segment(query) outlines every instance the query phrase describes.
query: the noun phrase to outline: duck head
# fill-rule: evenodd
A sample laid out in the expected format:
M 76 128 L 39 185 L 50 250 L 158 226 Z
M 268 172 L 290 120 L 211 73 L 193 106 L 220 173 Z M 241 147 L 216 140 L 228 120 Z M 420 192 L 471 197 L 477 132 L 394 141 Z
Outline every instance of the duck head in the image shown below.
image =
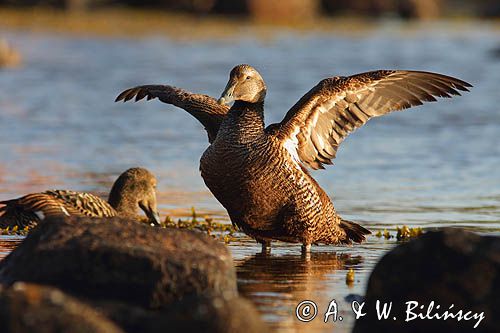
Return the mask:
M 157 210 L 156 189 L 157 181 L 155 176 L 150 172 L 143 168 L 131 168 L 122 173 L 112 186 L 108 202 L 121 214 L 126 216 L 135 217 L 138 212 L 138 208 L 142 209 L 148 218 L 150 223 L 157 225 L 161 225 L 160 217 Z
M 263 102 L 265 98 L 267 89 L 264 81 L 259 73 L 251 66 L 244 64 L 235 67 L 231 70 L 228 82 L 221 96 L 218 101 L 219 104 L 228 104 L 234 101 L 242 101 L 252 103 L 256 103 Z

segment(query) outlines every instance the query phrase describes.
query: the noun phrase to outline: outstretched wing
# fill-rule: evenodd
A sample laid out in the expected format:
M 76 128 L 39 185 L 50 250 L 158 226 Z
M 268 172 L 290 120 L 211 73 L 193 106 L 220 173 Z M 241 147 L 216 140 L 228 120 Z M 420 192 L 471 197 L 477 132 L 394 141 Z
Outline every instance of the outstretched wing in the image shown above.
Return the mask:
M 426 101 L 436 101 L 436 97 L 451 97 L 451 95 L 460 95 L 459 91 L 467 91 L 470 84 L 461 80 L 440 74 L 417 71 L 389 70 L 380 70 L 355 75 L 348 77 L 334 77 L 323 80 L 306 94 L 290 109 L 281 123 L 271 125 L 267 128 L 268 132 L 276 134 L 284 143 L 285 148 L 296 158 L 313 169 L 324 168 L 322 164 L 331 164 L 339 145 L 351 132 L 365 124 L 370 118 L 422 104 Z
M 125 102 L 135 98 L 136 102 L 146 97 L 149 100 L 156 98 L 165 103 L 174 105 L 185 110 L 197 119 L 204 126 L 208 133 L 209 142 L 211 143 L 215 138 L 222 121 L 229 110 L 229 106 L 218 104 L 216 100 L 208 95 L 196 94 L 191 93 L 182 89 L 166 85 L 144 85 L 128 89 L 119 94 L 115 101 L 116 102 L 123 100 Z

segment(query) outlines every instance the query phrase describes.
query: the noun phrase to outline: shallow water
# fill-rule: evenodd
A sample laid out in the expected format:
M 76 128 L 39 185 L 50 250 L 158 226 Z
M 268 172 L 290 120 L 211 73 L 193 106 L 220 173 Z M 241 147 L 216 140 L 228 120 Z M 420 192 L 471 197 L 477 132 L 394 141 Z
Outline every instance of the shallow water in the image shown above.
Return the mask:
M 304 93 L 324 77 L 350 74 L 381 68 L 429 70 L 455 76 L 474 84 L 471 93 L 374 120 L 346 140 L 338 152 L 334 167 L 312 173 L 333 199 L 338 212 L 348 219 L 358 221 L 374 231 L 405 224 L 427 228 L 458 226 L 484 233 L 500 234 L 500 93 L 500 59 L 493 57 L 491 50 L 500 44 L 499 32 L 486 25 L 453 27 L 437 25 L 396 34 L 397 26 L 386 24 L 365 36 L 336 36 L 332 33 L 294 35 L 291 31 L 263 41 L 247 36 L 238 40 L 174 41 L 160 37 L 136 39 L 116 38 L 73 37 L 11 31 L 3 32 L 25 56 L 24 68 L 0 71 L 0 200 L 51 188 L 64 188 L 105 194 L 116 176 L 128 167 L 139 165 L 150 168 L 159 178 L 159 206 L 163 215 L 187 216 L 192 205 L 200 212 L 227 221 L 226 213 L 204 186 L 198 171 L 198 160 L 207 145 L 206 135 L 200 125 L 187 114 L 157 101 L 122 104 L 112 103 L 122 89 L 145 83 L 167 83 L 217 97 L 225 85 L 230 68 L 237 63 L 250 63 L 259 69 L 268 84 L 267 123 L 279 121 L 289 107 Z M 396 243 L 370 236 L 365 244 L 353 247 L 316 246 L 309 260 L 300 256 L 300 246 L 277 243 L 270 257 L 258 255 L 260 248 L 246 236 L 230 245 L 238 270 L 240 291 L 258 306 L 265 318 L 278 332 L 311 331 L 348 331 L 354 322 L 346 298 L 347 294 L 363 294 L 369 273 L 378 259 Z M 309 323 L 302 323 L 294 318 L 295 306 L 304 299 L 316 300 L 321 313 L 331 299 L 336 299 L 345 318 L 342 322 L 323 324 L 320 317 Z M 20 237 L 0 236 L 0 256 L 7 254 Z M 345 274 L 350 267 L 357 273 L 353 287 L 346 286 Z

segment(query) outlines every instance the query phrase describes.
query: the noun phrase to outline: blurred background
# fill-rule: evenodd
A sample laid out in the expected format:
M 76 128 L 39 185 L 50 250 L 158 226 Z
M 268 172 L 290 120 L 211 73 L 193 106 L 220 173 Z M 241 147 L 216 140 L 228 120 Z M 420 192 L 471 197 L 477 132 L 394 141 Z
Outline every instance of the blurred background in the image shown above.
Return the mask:
M 283 21 L 308 18 L 310 19 L 320 15 L 334 16 L 347 14 L 351 14 L 369 17 L 379 17 L 391 15 L 406 18 L 425 19 L 452 16 L 498 17 L 500 10 L 500 3 L 495 0 L 349 0 L 290 0 L 286 1 L 250 0 L 149 0 L 142 1 L 134 0 L 7 0 L 1 0 L 0 4 L 5 6 L 22 7 L 44 6 L 72 11 L 93 10 L 117 7 L 152 8 L 156 10 L 184 12 L 194 14 L 234 15 L 247 16 L 257 19 L 283 20 Z
M 113 101 L 123 89 L 142 84 L 168 84 L 219 97 L 234 64 L 248 63 L 256 67 L 267 82 L 266 123 L 278 122 L 301 96 L 324 77 L 353 74 L 376 69 L 408 69 L 432 71 L 458 77 L 473 84 L 472 92 L 373 120 L 347 138 L 338 151 L 334 166 L 312 174 L 332 198 L 338 212 L 345 218 L 359 222 L 375 232 L 403 225 L 428 229 L 446 226 L 458 226 L 483 233 L 500 235 L 500 93 L 500 37 L 500 1 L 430 0 L 291 0 L 285 1 L 243 0 L 117 1 L 95 0 L 40 1 L 30 0 L 0 0 L 0 200 L 53 188 L 95 192 L 105 197 L 116 177 L 127 168 L 139 165 L 149 168 L 159 178 L 159 206 L 162 216 L 187 217 L 194 206 L 199 214 L 229 224 L 226 212 L 207 190 L 199 174 L 198 161 L 209 142 L 201 125 L 184 111 L 157 101 L 118 104 Z M 265 318 L 278 333 L 305 330 L 293 316 L 294 306 L 307 297 L 327 304 L 331 297 L 341 301 L 349 294 L 363 294 L 366 280 L 376 261 L 397 242 L 371 236 L 365 244 L 353 247 L 317 246 L 309 263 L 301 260 L 299 246 L 279 243 L 268 260 L 253 255 L 261 249 L 251 240 L 242 235 L 229 245 L 238 267 L 240 291 L 258 306 Z M 0 257 L 10 251 L 7 241 L 19 242 L 20 238 L 0 235 Z M 309 332 L 331 331 L 331 325 L 318 320 L 307 326 Z M 354 320 L 347 312 L 344 321 L 335 324 L 335 332 L 349 331 Z M 349 286 L 344 283 L 347 269 L 356 271 L 356 282 Z

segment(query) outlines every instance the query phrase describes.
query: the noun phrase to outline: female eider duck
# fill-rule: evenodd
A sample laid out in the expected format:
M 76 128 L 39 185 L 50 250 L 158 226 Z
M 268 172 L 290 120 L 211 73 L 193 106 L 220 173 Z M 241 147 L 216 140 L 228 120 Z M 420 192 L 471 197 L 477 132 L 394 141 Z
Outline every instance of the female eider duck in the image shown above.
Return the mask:
M 467 91 L 471 85 L 456 78 L 429 72 L 398 70 L 379 70 L 346 77 L 333 77 L 322 80 L 308 92 L 290 109 L 281 122 L 264 127 L 264 101 L 266 94 L 266 85 L 260 74 L 250 65 L 237 65 L 230 73 L 229 80 L 218 102 L 209 96 L 190 93 L 174 87 L 163 85 L 146 85 L 125 90 L 115 99 L 124 101 L 156 98 L 184 109 L 200 121 L 207 131 L 210 144 L 201 158 L 200 165 L 201 174 L 207 186 L 228 212 L 232 222 L 261 244 L 265 252 L 273 240 L 302 243 L 303 252 L 309 252 L 311 244 L 347 244 L 362 242 L 370 232 L 360 225 L 343 219 L 337 214 L 329 197 L 305 168 L 322 169 L 324 164 L 331 164 L 338 147 L 348 134 L 366 123 L 370 118 L 422 104 L 425 101 L 436 101 L 435 97 L 449 97 L 461 94 L 456 90 Z M 234 102 L 230 109 L 226 104 Z
M 151 223 L 158 225 L 160 221 L 156 203 L 156 178 L 152 173 L 143 168 L 131 168 L 120 175 L 113 185 L 107 202 L 93 194 L 64 190 L 51 190 L 39 193 L 32 193 L 19 198 L 0 202 L 4 206 L 0 208 L 0 228 L 17 226 L 23 228 L 27 226 L 32 227 L 49 216 L 77 216 L 100 217 L 112 217 L 116 216 L 133 218 L 137 217 L 139 207 L 143 210 Z

